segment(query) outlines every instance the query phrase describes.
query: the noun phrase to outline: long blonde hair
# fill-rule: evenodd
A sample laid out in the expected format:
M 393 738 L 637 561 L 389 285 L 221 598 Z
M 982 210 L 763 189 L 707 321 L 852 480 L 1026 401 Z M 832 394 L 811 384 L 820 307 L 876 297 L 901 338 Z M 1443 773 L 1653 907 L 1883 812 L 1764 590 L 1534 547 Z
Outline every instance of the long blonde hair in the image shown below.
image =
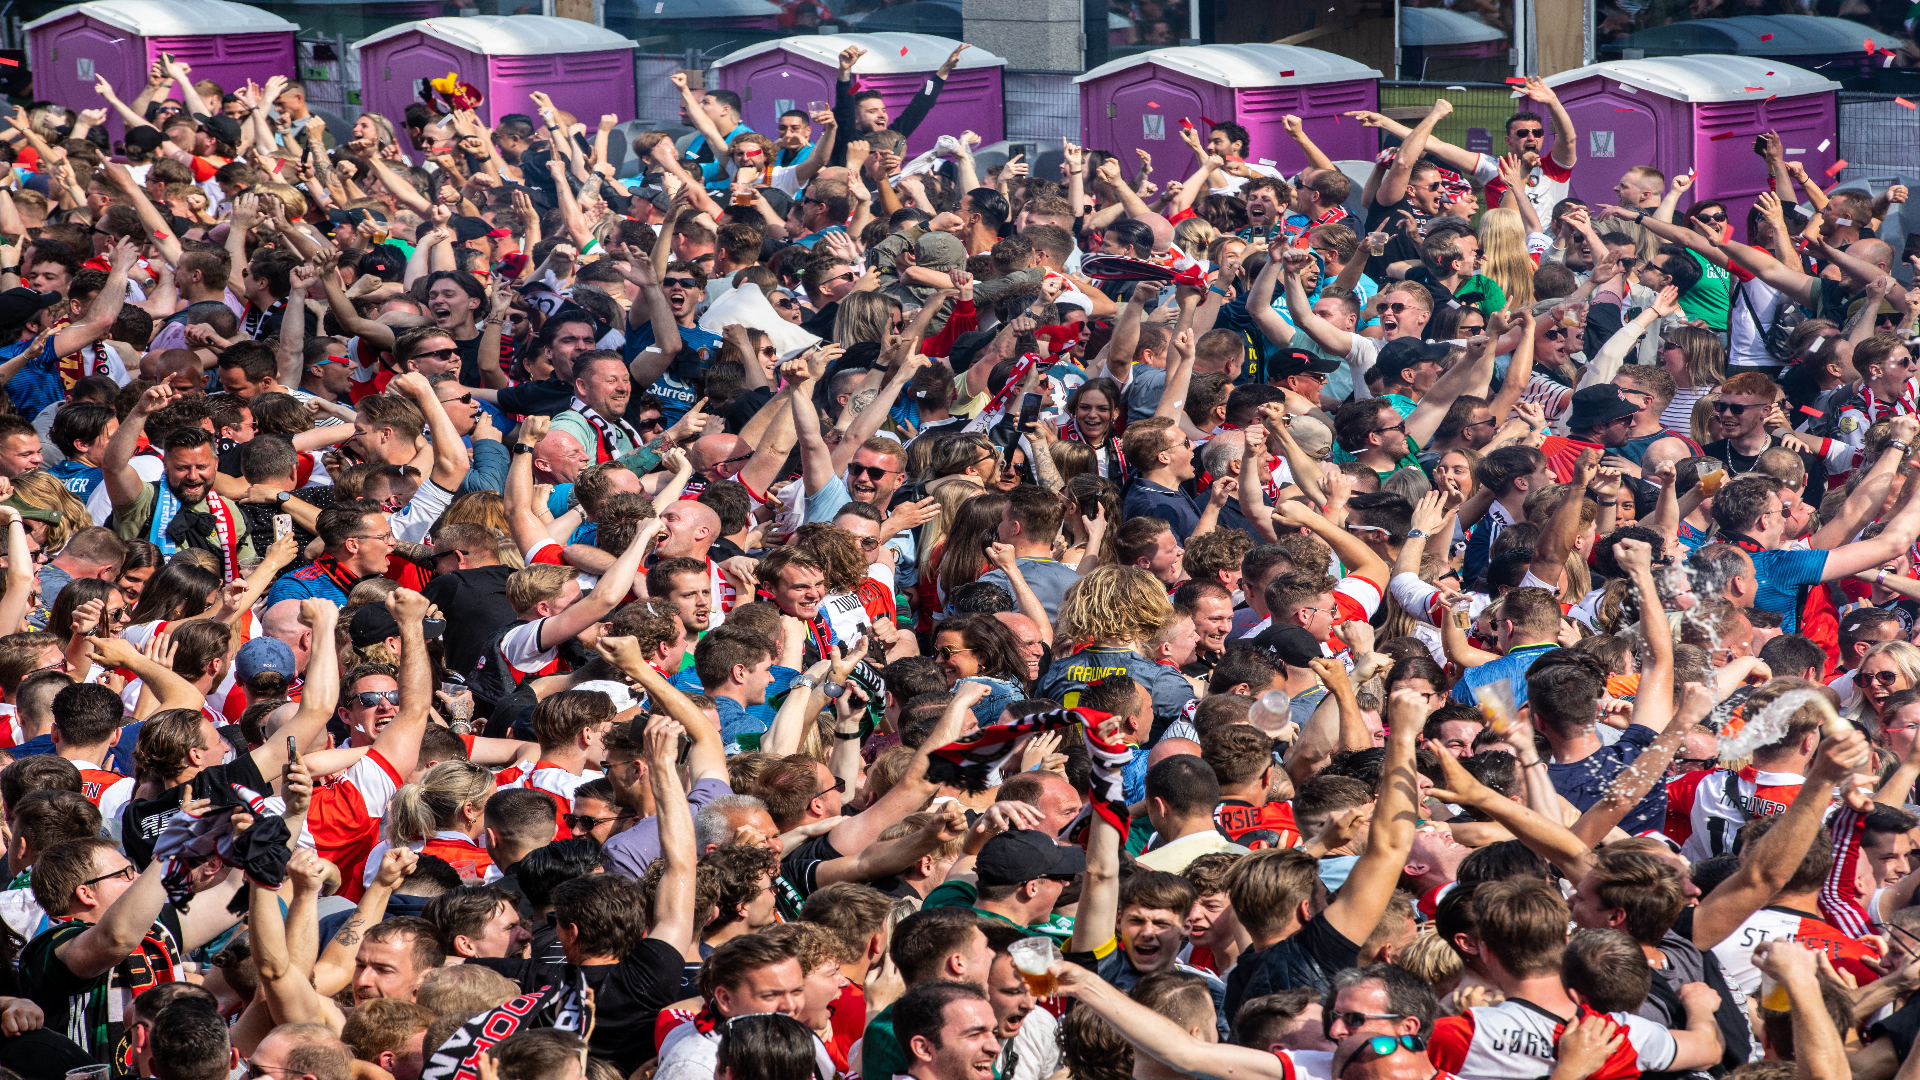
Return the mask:
M 1867 660 L 1879 656 L 1884 656 L 1905 675 L 1910 688 L 1920 689 L 1920 648 L 1905 641 L 1894 640 L 1875 644 L 1862 655 L 1860 663 L 1855 669 L 1857 673 Z M 1864 692 L 1856 695 L 1855 706 L 1846 713 L 1852 719 L 1874 722 L 1876 717 Z M 1878 735 L 1878 723 L 1874 723 L 1870 734 Z
M 1066 590 L 1056 622 L 1056 640 L 1067 646 L 1104 641 L 1124 641 L 1144 645 L 1175 619 L 1164 585 L 1139 567 L 1116 565 L 1098 566 Z
M 58 554 L 75 532 L 93 524 L 85 503 L 76 498 L 62 483 L 49 472 L 37 469 L 16 475 L 11 482 L 22 500 L 30 505 L 56 512 L 61 520 L 49 524 L 41 547 L 51 557 Z
M 936 574 L 939 564 L 939 556 L 944 554 L 943 544 L 963 504 L 970 498 L 981 493 L 981 489 L 960 481 L 929 487 L 929 494 L 939 502 L 941 512 L 925 526 L 918 555 L 919 573 L 924 576 Z
M 386 838 L 393 847 L 403 846 L 414 841 L 432 838 L 437 832 L 454 824 L 462 808 L 471 803 L 478 809 L 483 808 L 495 780 L 489 771 L 468 761 L 456 759 L 442 762 L 431 768 L 419 782 L 402 785 L 392 799 L 386 818 Z
M 1525 225 L 1518 211 L 1502 207 L 1486 210 L 1481 216 L 1478 237 L 1481 253 L 1481 273 L 1495 281 L 1505 293 L 1506 311 L 1529 307 L 1534 303 L 1533 275 L 1535 267 L 1527 250 Z

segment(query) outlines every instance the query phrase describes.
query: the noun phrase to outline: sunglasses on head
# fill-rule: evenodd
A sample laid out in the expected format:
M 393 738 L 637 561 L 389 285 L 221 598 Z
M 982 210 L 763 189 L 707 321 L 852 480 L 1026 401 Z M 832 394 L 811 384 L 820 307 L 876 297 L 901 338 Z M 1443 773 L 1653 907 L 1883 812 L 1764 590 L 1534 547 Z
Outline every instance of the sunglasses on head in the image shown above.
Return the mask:
M 352 696 L 356 703 L 363 708 L 374 708 L 383 702 L 397 706 L 400 698 L 399 690 L 395 689 L 386 691 L 368 691 L 358 692 Z
M 1745 405 L 1720 401 L 1713 404 L 1713 409 L 1717 414 L 1722 413 L 1737 417 L 1752 409 L 1769 409 L 1770 405 L 1757 404 Z

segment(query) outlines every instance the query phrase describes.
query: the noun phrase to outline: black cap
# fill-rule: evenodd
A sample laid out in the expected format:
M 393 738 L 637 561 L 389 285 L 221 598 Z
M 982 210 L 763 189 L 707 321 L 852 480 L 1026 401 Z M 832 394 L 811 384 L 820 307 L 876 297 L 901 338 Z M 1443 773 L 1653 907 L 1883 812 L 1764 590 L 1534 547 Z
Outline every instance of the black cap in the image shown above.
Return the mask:
M 1385 381 L 1397 381 L 1406 368 L 1428 361 L 1444 361 L 1452 347 L 1440 342 L 1428 342 L 1415 338 L 1399 338 L 1381 345 L 1376 361 L 1375 367 Z
M 151 126 L 142 126 L 129 129 L 126 133 L 125 142 L 128 147 L 150 152 L 158 148 L 165 140 L 164 134 L 158 129 Z
M 360 259 L 356 267 L 357 272 L 363 276 L 376 276 L 384 281 L 397 282 L 403 279 L 406 260 L 398 248 L 390 244 L 380 244 L 369 249 Z
M 360 608 L 353 616 L 350 623 L 350 641 L 357 648 L 362 648 L 400 635 L 400 629 L 396 619 L 384 604 L 376 603 Z
M 975 354 L 995 338 L 996 330 L 974 330 L 964 332 L 956 337 L 949 351 L 948 360 L 952 371 L 962 372 L 971 366 Z
M 1282 379 L 1309 373 L 1329 375 L 1339 370 L 1342 365 L 1340 361 L 1324 358 L 1306 350 L 1296 348 L 1289 350 L 1269 368 L 1271 377 Z
M 663 213 L 669 212 L 672 208 L 672 195 L 663 188 L 649 185 L 632 189 L 633 197 L 650 203 L 658 210 Z
M 1312 660 L 1323 658 L 1323 653 L 1320 642 L 1304 627 L 1296 625 L 1277 625 L 1270 627 L 1253 639 L 1253 644 L 1271 660 L 1280 662 L 1292 667 L 1306 668 Z
M 483 218 L 456 214 L 449 219 L 449 224 L 453 231 L 457 241 L 465 242 L 486 237 L 495 228 Z
M 370 221 L 383 225 L 387 225 L 387 219 L 383 213 L 365 208 L 356 208 L 346 209 L 332 208 L 327 211 L 327 218 L 331 223 L 364 226 Z
M 1572 410 L 1567 422 L 1568 431 L 1587 430 L 1620 418 L 1636 414 L 1638 407 L 1624 399 L 1615 385 L 1605 382 L 1577 390 L 1572 397 Z
M 35 313 L 63 302 L 62 295 L 53 292 L 41 293 L 22 287 L 17 287 L 0 292 L 0 326 L 11 327 L 23 326 Z
M 1031 830 L 1015 830 L 999 834 L 987 841 L 978 855 L 975 866 L 977 883 L 983 887 L 1014 885 L 1045 878 L 1065 878 L 1084 872 L 1086 868 L 1085 852 L 1077 847 L 1060 845 L 1044 833 Z
M 230 145 L 237 145 L 242 137 L 242 131 L 237 121 L 223 115 L 194 114 L 194 119 L 215 139 Z

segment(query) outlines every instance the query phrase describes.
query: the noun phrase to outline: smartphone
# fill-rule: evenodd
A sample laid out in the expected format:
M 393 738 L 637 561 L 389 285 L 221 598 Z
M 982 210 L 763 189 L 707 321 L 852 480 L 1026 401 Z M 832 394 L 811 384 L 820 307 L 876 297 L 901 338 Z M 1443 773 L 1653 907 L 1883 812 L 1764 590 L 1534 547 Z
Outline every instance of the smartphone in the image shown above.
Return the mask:
M 283 766 L 283 792 L 285 779 L 290 775 L 292 765 L 299 760 L 296 740 L 296 736 L 286 736 L 288 757 L 287 761 Z
M 679 747 L 676 761 L 677 765 L 685 765 L 689 759 L 692 742 L 691 737 L 683 733 L 679 738 Z
M 1756 136 L 1753 143 L 1753 149 L 1756 154 L 1763 157 L 1767 157 L 1767 148 L 1765 136 Z
M 1028 393 L 1023 395 L 1018 424 L 1020 431 L 1031 431 L 1038 419 L 1043 400 L 1042 395 L 1035 393 Z
M 291 536 L 293 529 L 293 521 L 290 515 L 284 514 L 277 514 L 273 516 L 274 536 L 275 541 Z
M 297 742 L 295 736 L 286 736 L 289 760 L 296 760 L 298 756 Z

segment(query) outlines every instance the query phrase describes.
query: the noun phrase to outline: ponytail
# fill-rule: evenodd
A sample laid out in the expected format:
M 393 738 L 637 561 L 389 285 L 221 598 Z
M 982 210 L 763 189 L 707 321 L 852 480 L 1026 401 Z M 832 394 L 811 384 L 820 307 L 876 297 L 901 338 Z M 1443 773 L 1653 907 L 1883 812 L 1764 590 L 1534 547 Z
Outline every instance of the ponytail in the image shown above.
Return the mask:
M 464 760 L 451 760 L 436 765 L 417 783 L 408 783 L 398 789 L 388 809 L 386 838 L 391 846 L 397 847 L 429 838 L 455 821 L 462 806 L 468 803 L 483 803 L 494 778 L 488 770 Z

